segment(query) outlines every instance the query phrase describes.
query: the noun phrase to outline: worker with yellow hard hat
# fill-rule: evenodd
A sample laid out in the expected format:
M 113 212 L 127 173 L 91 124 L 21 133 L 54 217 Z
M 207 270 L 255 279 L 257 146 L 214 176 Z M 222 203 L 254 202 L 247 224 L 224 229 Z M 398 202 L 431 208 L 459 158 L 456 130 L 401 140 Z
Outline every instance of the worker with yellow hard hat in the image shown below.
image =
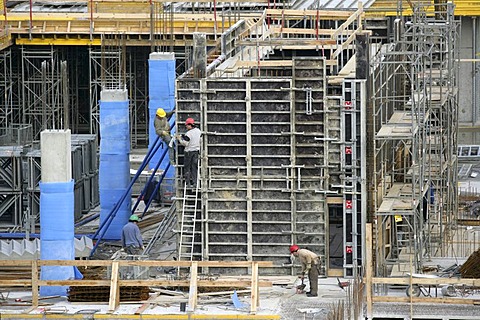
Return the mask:
M 173 111 L 167 112 L 162 108 L 158 108 L 156 111 L 156 115 L 154 121 L 154 126 L 156 134 L 166 143 L 169 149 L 169 159 L 171 164 L 174 165 L 175 161 L 174 160 L 174 155 L 173 142 L 172 137 L 170 133 L 171 129 L 168 119 L 173 113 Z

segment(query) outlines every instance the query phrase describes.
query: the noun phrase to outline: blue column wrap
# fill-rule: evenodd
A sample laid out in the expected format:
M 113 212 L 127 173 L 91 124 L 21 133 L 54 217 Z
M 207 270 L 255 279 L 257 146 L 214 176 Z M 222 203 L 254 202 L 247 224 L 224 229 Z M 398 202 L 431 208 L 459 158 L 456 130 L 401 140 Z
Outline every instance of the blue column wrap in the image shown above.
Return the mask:
M 155 130 L 153 124 L 155 118 L 156 110 L 159 108 L 163 108 L 166 112 L 173 110 L 175 105 L 175 81 L 176 77 L 175 70 L 175 60 L 154 60 L 150 59 L 149 62 L 149 131 L 149 151 L 153 147 L 153 143 L 156 138 Z M 163 148 L 159 148 L 155 155 L 152 158 L 149 164 L 149 169 L 153 169 L 159 161 L 162 154 L 167 147 L 164 142 Z M 166 155 L 159 168 L 165 170 L 169 162 L 169 157 Z M 167 173 L 166 177 L 174 179 L 174 168 L 171 166 Z M 173 116 L 170 120 L 170 125 L 176 121 Z
M 40 225 L 41 229 L 40 250 L 40 256 L 41 260 L 74 260 L 75 256 L 74 239 L 74 180 L 68 182 L 50 182 L 46 183 L 40 182 Z M 43 280 L 66 280 L 71 279 L 75 276 L 74 267 L 70 266 L 42 266 L 40 278 Z M 50 296 L 55 295 L 66 296 L 67 292 L 68 286 L 42 286 L 40 289 L 40 296 Z
M 126 101 L 100 101 L 100 152 L 99 175 L 100 213 L 100 226 L 104 223 L 117 203 L 127 191 L 130 180 L 130 168 L 129 155 L 130 151 L 129 120 L 129 103 L 127 99 Z M 131 190 L 120 207 L 105 233 L 102 239 L 112 240 L 116 240 L 120 239 L 123 226 L 127 223 L 130 215 L 131 199 Z

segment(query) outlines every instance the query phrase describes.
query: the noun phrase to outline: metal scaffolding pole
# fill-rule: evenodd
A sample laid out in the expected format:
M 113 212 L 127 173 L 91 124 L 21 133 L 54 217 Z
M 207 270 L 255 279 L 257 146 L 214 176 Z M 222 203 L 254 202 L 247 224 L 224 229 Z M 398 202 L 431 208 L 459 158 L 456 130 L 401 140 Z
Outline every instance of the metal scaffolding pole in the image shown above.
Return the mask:
M 59 55 L 52 45 L 49 49 L 31 50 L 22 47 L 21 83 L 22 101 L 22 105 L 21 124 L 32 124 L 34 140 L 38 140 L 40 132 L 44 129 L 59 129 L 64 128 L 64 100 L 63 96 L 68 93 L 64 92 L 62 77 L 67 76 L 61 72 Z
M 447 243 L 455 212 L 456 196 L 457 104 L 457 72 L 458 50 L 455 44 L 460 25 L 453 19 L 453 4 L 442 6 L 431 6 L 415 5 L 413 18 L 403 26 L 397 22 L 398 41 L 383 48 L 374 60 L 373 86 L 375 171 L 374 180 L 376 197 L 375 202 L 377 275 L 420 271 L 425 258 L 442 253 Z

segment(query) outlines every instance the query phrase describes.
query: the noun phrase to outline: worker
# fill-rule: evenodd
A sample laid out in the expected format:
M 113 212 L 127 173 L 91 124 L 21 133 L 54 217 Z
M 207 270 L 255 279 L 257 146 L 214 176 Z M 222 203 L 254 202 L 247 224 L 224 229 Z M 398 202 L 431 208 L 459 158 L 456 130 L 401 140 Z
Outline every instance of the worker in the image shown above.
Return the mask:
M 308 275 L 310 286 L 310 291 L 306 293 L 307 297 L 318 297 L 318 280 L 321 263 L 318 255 L 311 251 L 306 249 L 300 249 L 298 245 L 291 245 L 290 248 L 290 253 L 295 257 L 299 257 L 302 267 L 301 275 L 298 277 L 303 280 L 306 273 Z
M 195 122 L 193 118 L 187 118 L 185 122 L 185 126 L 187 130 L 185 134 L 178 136 L 178 141 L 185 147 L 184 154 L 184 175 L 186 186 L 192 188 L 197 188 L 197 182 L 198 160 L 200 149 L 200 145 L 201 133 L 200 129 L 196 127 Z
M 121 239 L 123 248 L 127 254 L 136 255 L 142 254 L 143 246 L 143 241 L 141 233 L 139 228 L 137 224 L 140 220 L 138 216 L 133 213 L 129 218 L 129 222 L 123 227 L 122 231 L 122 235 Z
M 168 119 L 173 113 L 173 111 L 167 112 L 162 108 L 158 108 L 156 111 L 156 116 L 154 120 L 154 126 L 156 134 L 166 143 L 168 147 L 169 159 L 171 165 L 175 164 L 174 150 L 172 137 L 170 133 L 171 129 Z

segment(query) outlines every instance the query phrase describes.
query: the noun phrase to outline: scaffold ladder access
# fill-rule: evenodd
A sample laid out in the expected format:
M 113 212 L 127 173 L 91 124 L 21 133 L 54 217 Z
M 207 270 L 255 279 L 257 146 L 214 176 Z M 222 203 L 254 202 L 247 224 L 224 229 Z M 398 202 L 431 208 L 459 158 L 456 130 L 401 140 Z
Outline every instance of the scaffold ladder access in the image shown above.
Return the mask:
M 187 181 L 184 181 L 182 208 L 181 225 L 178 252 L 178 259 L 185 261 L 192 261 L 194 248 L 196 225 L 198 206 L 199 187 L 200 183 L 199 178 L 199 167 L 198 165 L 196 184 L 191 188 L 187 185 Z

